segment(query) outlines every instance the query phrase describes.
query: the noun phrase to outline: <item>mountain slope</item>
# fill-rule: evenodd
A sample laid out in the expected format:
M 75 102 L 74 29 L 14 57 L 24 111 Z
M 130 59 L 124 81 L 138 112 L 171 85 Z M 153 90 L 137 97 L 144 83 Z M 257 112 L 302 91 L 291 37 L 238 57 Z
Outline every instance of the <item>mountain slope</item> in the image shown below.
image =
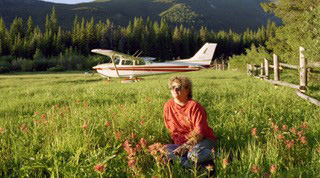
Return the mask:
M 66 29 L 70 29 L 76 14 L 80 18 L 84 17 L 87 19 L 94 17 L 96 22 L 100 20 L 104 21 L 108 18 L 117 25 L 127 25 L 129 20 L 133 20 L 134 17 L 142 17 L 145 19 L 149 16 L 153 21 L 165 18 L 174 25 L 182 23 L 186 25 L 198 27 L 205 25 L 210 29 L 217 31 L 232 29 L 239 32 L 249 28 L 255 29 L 265 24 L 269 18 L 276 18 L 264 12 L 260 6 L 260 2 L 265 0 L 99 0 L 94 2 L 71 5 L 61 4 L 57 4 L 36 0 L 0 0 L 0 14 L 8 25 L 16 17 L 23 17 L 25 22 L 30 15 L 36 24 L 43 28 L 45 21 L 45 15 L 50 14 L 53 6 L 56 8 L 59 24 Z

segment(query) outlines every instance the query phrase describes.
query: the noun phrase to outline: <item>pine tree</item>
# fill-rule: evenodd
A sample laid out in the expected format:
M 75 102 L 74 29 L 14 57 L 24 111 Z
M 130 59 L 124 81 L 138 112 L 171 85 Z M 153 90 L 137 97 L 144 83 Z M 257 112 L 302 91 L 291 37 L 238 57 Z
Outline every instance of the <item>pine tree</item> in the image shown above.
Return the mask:
M 27 38 L 31 38 L 30 37 L 32 34 L 34 29 L 32 17 L 30 16 L 29 16 L 27 24 L 27 30 L 26 34 Z

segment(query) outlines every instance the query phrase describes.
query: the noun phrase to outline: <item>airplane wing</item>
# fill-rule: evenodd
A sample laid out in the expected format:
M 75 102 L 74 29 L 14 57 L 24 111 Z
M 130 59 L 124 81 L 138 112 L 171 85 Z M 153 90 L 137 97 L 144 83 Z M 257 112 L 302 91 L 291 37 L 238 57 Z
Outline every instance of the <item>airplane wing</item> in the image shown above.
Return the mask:
M 116 58 L 118 57 L 122 59 L 135 61 L 139 61 L 143 59 L 136 57 L 126 54 L 119 52 L 118 52 L 111 50 L 98 49 L 94 49 L 92 50 L 91 51 L 91 52 L 103 55 L 109 56 L 110 58 L 112 57 Z

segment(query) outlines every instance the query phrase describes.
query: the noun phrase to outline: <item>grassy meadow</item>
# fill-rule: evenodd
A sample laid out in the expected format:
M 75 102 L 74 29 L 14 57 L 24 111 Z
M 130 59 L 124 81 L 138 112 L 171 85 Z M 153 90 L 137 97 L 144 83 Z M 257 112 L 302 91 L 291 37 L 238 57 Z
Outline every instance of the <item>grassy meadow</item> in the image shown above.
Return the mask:
M 171 97 L 166 82 L 173 75 L 182 75 L 189 76 L 193 82 L 193 97 L 205 107 L 208 115 L 208 121 L 219 141 L 215 159 L 216 177 L 260 177 L 264 176 L 279 177 L 317 177 L 320 173 L 320 108 L 296 96 L 295 90 L 285 87 L 275 87 L 267 82 L 249 77 L 244 73 L 233 71 L 218 71 L 210 69 L 190 73 L 149 76 L 139 83 L 121 84 L 119 78 L 108 83 L 98 75 L 85 75 L 81 73 L 65 73 L 57 74 L 33 73 L 0 75 L 0 177 L 7 177 L 158 177 L 208 177 L 205 171 L 196 169 L 188 170 L 180 168 L 179 161 L 173 164 L 162 160 L 159 156 L 161 152 L 150 154 L 149 146 L 156 143 L 169 143 L 170 138 L 163 121 L 163 105 Z M 132 148 L 131 154 L 122 147 L 126 140 L 127 147 Z M 232 160 L 227 159 L 232 152 Z

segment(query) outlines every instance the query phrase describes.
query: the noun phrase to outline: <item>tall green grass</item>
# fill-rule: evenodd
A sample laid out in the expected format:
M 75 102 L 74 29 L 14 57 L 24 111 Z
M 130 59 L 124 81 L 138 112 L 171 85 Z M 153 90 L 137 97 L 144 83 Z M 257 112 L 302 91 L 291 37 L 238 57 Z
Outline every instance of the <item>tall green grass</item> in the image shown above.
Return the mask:
M 187 73 L 149 76 L 139 83 L 121 84 L 119 78 L 107 83 L 98 75 L 91 76 L 77 73 L 45 74 L 41 73 L 8 75 L 0 75 L 0 176 L 63 177 L 121 177 L 132 176 L 149 177 L 153 176 L 162 177 L 183 177 L 206 176 L 204 171 L 194 172 L 181 168 L 178 162 L 170 165 L 165 162 L 157 163 L 146 148 L 137 152 L 135 166 L 129 168 L 127 154 L 122 145 L 127 139 L 134 147 L 141 138 L 147 139 L 148 145 L 159 142 L 164 144 L 170 142 L 169 134 L 166 130 L 163 121 L 163 105 L 170 97 L 167 85 L 167 79 L 173 75 L 182 75 L 189 76 L 193 82 L 193 97 L 206 108 L 209 124 L 213 129 L 218 139 L 218 155 L 215 159 L 217 176 L 258 177 L 268 174 L 274 177 L 317 176 L 320 172 L 320 108 L 313 105 L 297 97 L 294 90 L 286 87 L 275 87 L 267 82 L 247 77 L 244 73 L 240 73 L 233 71 L 217 71 L 209 69 L 191 73 Z M 103 172 L 95 171 L 94 167 L 98 164 L 104 164 Z M 233 160 L 226 160 L 231 153 Z M 294 140 L 294 144 L 290 146 L 290 140 Z M 282 128 L 284 124 L 289 129 Z M 271 165 L 274 169 L 270 170 Z

